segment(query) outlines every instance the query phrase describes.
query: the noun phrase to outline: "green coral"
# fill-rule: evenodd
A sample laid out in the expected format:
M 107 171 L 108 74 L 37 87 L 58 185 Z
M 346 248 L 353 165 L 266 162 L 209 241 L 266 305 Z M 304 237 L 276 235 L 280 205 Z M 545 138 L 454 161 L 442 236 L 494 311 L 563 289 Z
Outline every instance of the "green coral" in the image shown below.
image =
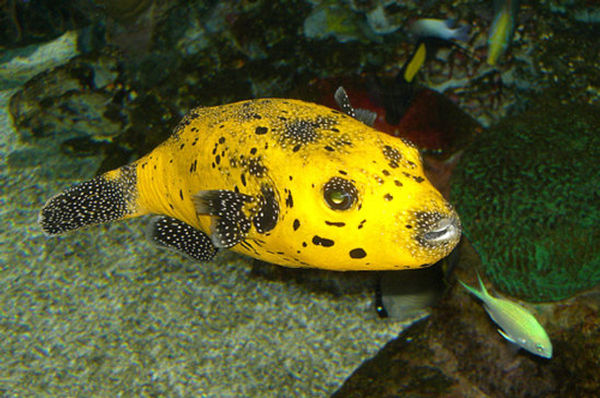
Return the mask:
M 517 118 L 509 118 L 480 136 L 466 151 L 453 178 L 452 197 L 463 222 L 466 237 L 470 240 L 480 255 L 485 272 L 500 290 L 530 301 L 551 301 L 563 299 L 600 283 L 600 161 L 600 111 L 597 106 L 578 104 L 565 105 L 552 100 L 548 94 L 545 99 Z

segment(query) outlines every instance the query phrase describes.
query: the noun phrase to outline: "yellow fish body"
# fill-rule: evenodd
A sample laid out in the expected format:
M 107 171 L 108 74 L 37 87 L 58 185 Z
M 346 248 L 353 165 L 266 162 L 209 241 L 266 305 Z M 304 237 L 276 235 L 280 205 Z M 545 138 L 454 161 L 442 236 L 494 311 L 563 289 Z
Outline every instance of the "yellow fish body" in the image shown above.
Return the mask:
M 454 210 L 424 176 L 419 151 L 408 143 L 375 130 L 345 113 L 322 106 L 297 100 L 272 98 L 245 101 L 221 106 L 194 109 L 185 116 L 169 138 L 150 153 L 135 162 L 70 188 L 50 199 L 41 210 L 39 221 L 46 234 L 54 235 L 88 225 L 149 214 L 158 214 L 152 221 L 149 235 L 156 243 L 179 251 L 199 261 L 211 260 L 218 248 L 228 248 L 251 257 L 289 267 L 310 267 L 334 270 L 381 270 L 413 268 L 435 263 L 453 249 L 460 237 L 460 222 Z M 345 112 L 355 115 L 348 102 Z

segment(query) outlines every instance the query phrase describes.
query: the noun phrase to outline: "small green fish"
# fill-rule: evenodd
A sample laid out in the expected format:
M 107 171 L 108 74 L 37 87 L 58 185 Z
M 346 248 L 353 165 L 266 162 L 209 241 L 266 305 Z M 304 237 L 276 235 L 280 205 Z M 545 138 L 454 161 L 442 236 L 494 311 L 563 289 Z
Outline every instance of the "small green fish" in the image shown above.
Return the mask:
M 552 358 L 552 345 L 548 336 L 544 329 L 530 312 L 520 305 L 516 303 L 506 299 L 494 297 L 489 294 L 478 274 L 477 275 L 481 289 L 481 291 L 476 290 L 463 282 L 458 280 L 467 290 L 482 301 L 485 309 L 496 324 L 501 327 L 498 331 L 504 338 L 522 348 L 536 355 L 546 358 Z
M 503 54 L 511 43 L 514 32 L 516 19 L 519 7 L 519 0 L 494 0 L 494 19 L 489 33 L 488 44 L 488 50 L 487 63 L 492 66 L 496 65 L 497 61 Z

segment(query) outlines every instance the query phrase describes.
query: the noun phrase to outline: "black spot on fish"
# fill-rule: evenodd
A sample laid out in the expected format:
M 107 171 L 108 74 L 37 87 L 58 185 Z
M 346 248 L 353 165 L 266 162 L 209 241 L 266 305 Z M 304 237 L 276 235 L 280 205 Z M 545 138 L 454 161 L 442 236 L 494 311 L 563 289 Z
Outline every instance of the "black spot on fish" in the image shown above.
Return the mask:
M 396 168 L 399 166 L 398 164 L 402 157 L 401 153 L 396 149 L 388 145 L 385 145 L 383 149 L 383 154 L 391 168 Z
M 220 159 L 221 159 L 220 155 L 216 155 L 215 160 L 216 164 L 220 164 Z
M 393 196 L 391 194 L 387 193 L 384 195 L 384 199 L 387 201 L 389 201 L 393 200 Z
M 256 158 L 249 158 L 246 163 L 247 167 L 247 172 L 251 175 L 260 178 L 264 177 L 265 174 L 267 170 L 265 166 L 263 166 L 260 157 Z
M 366 257 L 366 252 L 361 248 L 354 248 L 356 249 L 352 249 L 349 253 L 350 257 L 354 259 L 358 259 Z
M 192 172 L 196 171 L 197 164 L 197 160 L 193 160 L 195 161 L 190 164 L 190 173 L 194 173 Z
M 330 147 L 332 146 L 327 145 L 323 148 L 326 150 L 332 152 L 334 151 L 334 148 Z
M 258 148 L 255 147 L 251 148 L 250 153 L 253 155 L 255 155 L 257 151 L 257 149 Z
M 364 225 L 364 224 L 366 221 L 366 219 L 364 219 L 359 223 L 358 228 L 358 229 L 362 229 Z
M 255 129 L 255 134 L 259 135 L 263 135 L 267 133 L 268 132 L 268 128 L 260 126 Z
M 347 175 L 348 173 L 346 171 L 342 170 L 338 170 L 339 173 L 343 175 Z
M 225 137 L 220 137 L 218 141 L 220 143 L 218 144 L 223 144 L 225 141 Z
M 293 147 L 293 152 L 297 152 L 301 147 L 302 144 L 298 144 Z
M 185 144 L 186 143 L 182 143 L 180 146 L 179 150 L 180 148 L 180 150 L 184 148 Z
M 339 227 L 344 227 L 346 224 L 343 222 L 331 222 L 326 220 L 325 223 L 327 225 Z
M 403 185 L 400 181 L 396 180 L 394 180 L 395 185 L 399 187 L 403 186 Z
M 385 176 L 389 176 L 390 174 L 390 172 L 389 171 L 384 169 L 382 172 L 384 175 Z
M 298 230 L 299 226 L 300 228 L 300 223 L 298 219 L 295 219 L 293 223 L 293 227 L 294 231 Z
M 183 200 L 184 199 L 182 190 L 180 188 L 179 193 L 181 200 Z
M 279 213 L 279 205 L 276 199 L 273 188 L 265 184 L 261 186 L 261 194 L 258 198 L 258 213 L 254 216 L 252 220 L 257 232 L 262 233 L 268 232 L 274 228 L 277 222 Z
M 320 237 L 316 235 L 314 237 L 313 235 L 312 242 L 313 244 L 318 246 L 319 245 L 325 247 L 330 247 L 334 245 L 334 241 L 330 239 Z
M 413 180 L 417 182 L 418 183 L 422 183 L 425 179 L 423 177 L 419 176 L 413 176 Z
M 293 206 L 293 200 L 292 195 L 290 190 L 286 199 L 286 205 L 288 208 L 292 208 Z
M 305 247 L 307 247 L 307 243 L 306 242 L 302 242 L 302 246 Z
M 243 172 L 240 177 L 241 181 L 243 186 L 246 186 L 246 180 L 245 175 Z

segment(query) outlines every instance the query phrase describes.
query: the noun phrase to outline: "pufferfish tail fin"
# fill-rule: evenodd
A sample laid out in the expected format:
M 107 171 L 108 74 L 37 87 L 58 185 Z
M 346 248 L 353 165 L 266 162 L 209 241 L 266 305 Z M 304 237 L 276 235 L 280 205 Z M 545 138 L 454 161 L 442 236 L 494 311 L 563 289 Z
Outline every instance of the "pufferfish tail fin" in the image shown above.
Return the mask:
M 137 198 L 137 181 L 135 165 L 127 165 L 71 187 L 49 199 L 42 208 L 38 217 L 38 222 L 46 234 L 55 235 L 87 226 L 135 216 L 143 214 L 137 208 L 136 202 Z

